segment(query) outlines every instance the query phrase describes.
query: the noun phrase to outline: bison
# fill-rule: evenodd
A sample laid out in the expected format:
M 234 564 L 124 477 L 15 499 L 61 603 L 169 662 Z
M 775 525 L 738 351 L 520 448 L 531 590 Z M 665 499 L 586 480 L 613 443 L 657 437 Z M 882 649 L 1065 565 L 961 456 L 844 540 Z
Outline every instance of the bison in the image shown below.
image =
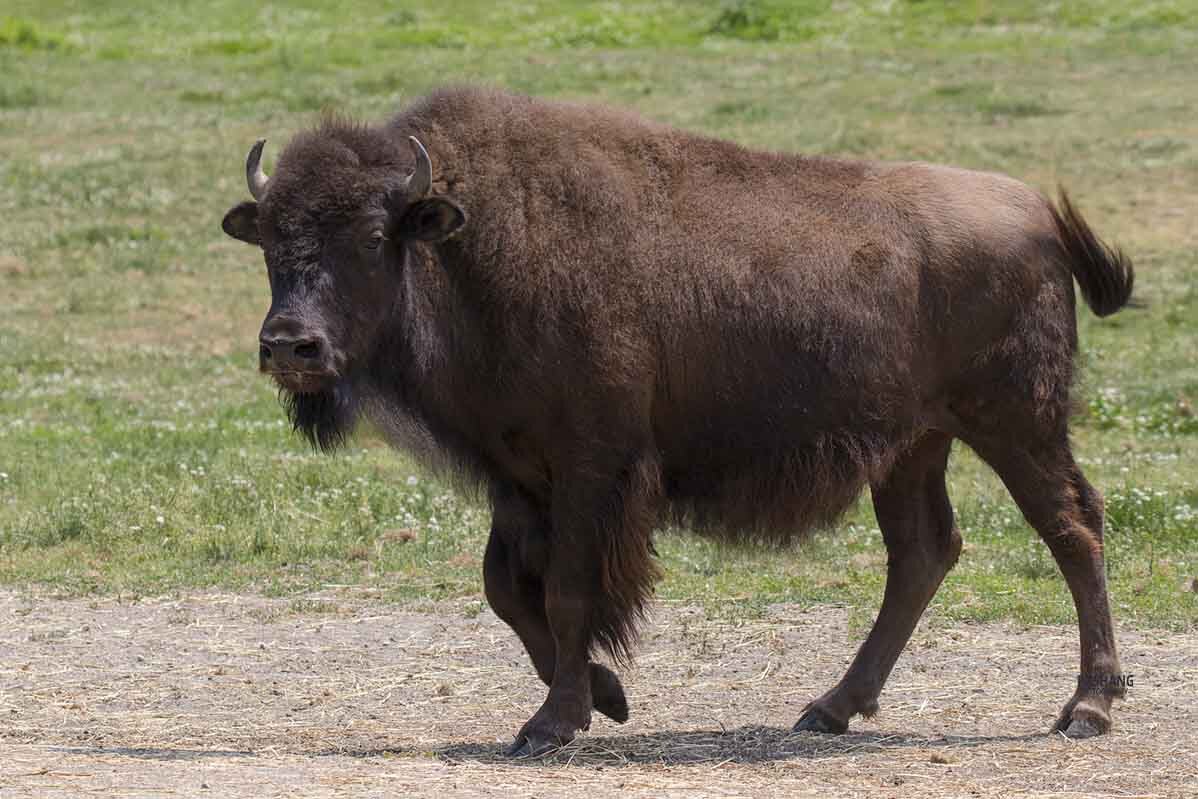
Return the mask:
M 807 705 L 795 729 L 841 734 L 855 715 L 871 716 L 894 663 L 962 546 L 944 480 L 950 448 L 959 439 L 994 469 L 1055 558 L 1077 605 L 1080 641 L 1080 681 L 1053 728 L 1078 738 L 1108 731 L 1112 700 L 1123 692 L 1103 569 L 1103 502 L 1072 456 L 1068 432 L 1077 343 L 1074 280 L 1092 311 L 1105 317 L 1128 303 L 1134 279 L 1130 260 L 1098 239 L 1062 190 L 1057 202 L 1006 176 L 921 163 L 887 163 L 754 151 L 601 107 L 549 102 L 492 89 L 459 86 L 434 92 L 377 125 L 330 117 L 289 141 L 269 178 L 260 167 L 263 141 L 256 142 L 245 165 L 251 195 L 223 217 L 224 232 L 263 249 L 272 299 L 260 336 L 260 368 L 277 382 L 294 427 L 322 450 L 334 449 L 364 417 L 400 446 L 483 489 L 494 514 L 483 566 L 486 599 L 522 641 L 549 693 L 506 751 L 514 756 L 543 753 L 589 728 L 593 709 L 621 723 L 629 709 L 619 677 L 594 658 L 602 651 L 624 662 L 658 575 L 651 533 L 668 522 L 730 541 L 781 543 L 836 518 L 868 484 L 888 556 L 885 592 L 878 618 L 841 682 Z

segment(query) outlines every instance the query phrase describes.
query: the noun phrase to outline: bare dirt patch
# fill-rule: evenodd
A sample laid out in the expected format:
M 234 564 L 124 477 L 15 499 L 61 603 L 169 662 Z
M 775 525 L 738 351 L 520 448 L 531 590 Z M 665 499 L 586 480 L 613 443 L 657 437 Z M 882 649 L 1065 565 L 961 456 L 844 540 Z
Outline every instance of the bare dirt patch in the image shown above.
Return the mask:
M 1076 639 L 1072 628 L 925 624 L 898 664 L 875 719 L 856 721 L 849 735 L 836 737 L 789 733 L 804 704 L 838 679 L 854 647 L 842 609 L 777 606 L 764 619 L 711 619 L 700 608 L 661 606 L 647 631 L 635 668 L 624 676 L 634 716 L 622 727 L 597 716 L 590 734 L 546 760 L 508 762 L 497 753 L 544 696 L 512 633 L 478 603 L 454 603 L 419 613 L 361 599 L 314 597 L 298 602 L 229 595 L 197 595 L 178 600 L 61 601 L 0 592 L 0 796 L 438 796 L 679 796 L 882 795 L 1185 796 L 1198 787 L 1198 635 L 1122 631 L 1124 667 L 1136 681 L 1117 711 L 1115 732 L 1102 739 L 1074 742 L 1046 732 L 1075 683 Z

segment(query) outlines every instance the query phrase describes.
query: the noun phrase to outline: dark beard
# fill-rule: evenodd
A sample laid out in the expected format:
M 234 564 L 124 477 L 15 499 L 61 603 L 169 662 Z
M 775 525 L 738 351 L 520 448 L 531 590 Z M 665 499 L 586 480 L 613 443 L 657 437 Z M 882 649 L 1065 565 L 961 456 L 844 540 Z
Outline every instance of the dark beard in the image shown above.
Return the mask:
M 357 408 L 347 388 L 341 385 L 334 385 L 331 389 L 313 393 L 293 393 L 284 389 L 280 389 L 280 399 L 286 410 L 295 431 L 301 433 L 313 447 L 325 452 L 331 452 L 342 446 L 353 431 L 357 420 Z

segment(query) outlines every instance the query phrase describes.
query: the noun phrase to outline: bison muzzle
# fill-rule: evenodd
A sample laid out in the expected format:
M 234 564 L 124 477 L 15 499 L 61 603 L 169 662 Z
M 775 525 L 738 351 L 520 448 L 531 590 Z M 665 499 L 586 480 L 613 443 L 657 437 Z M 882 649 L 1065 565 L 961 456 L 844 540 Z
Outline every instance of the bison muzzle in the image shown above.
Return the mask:
M 1071 455 L 1068 430 L 1077 340 L 1074 281 L 1093 312 L 1110 315 L 1128 303 L 1134 278 L 1129 260 L 1097 239 L 1063 192 L 1056 204 L 1013 178 L 920 163 L 883 163 L 756 152 L 602 108 L 546 102 L 493 90 L 460 88 L 433 93 L 379 126 L 331 118 L 289 142 L 270 177 L 261 169 L 262 141 L 249 154 L 245 176 L 254 200 L 234 206 L 222 221 L 227 234 L 263 248 L 273 298 L 260 337 L 260 367 L 277 381 L 295 428 L 323 450 L 338 446 L 360 418 L 368 418 L 399 446 L 484 488 L 494 515 L 484 563 L 485 596 L 521 639 L 549 692 L 544 704 L 518 732 L 510 754 L 540 754 L 589 728 L 593 708 L 619 722 L 629 708 L 617 674 L 593 659 L 601 650 L 624 661 L 658 575 L 651 535 L 668 522 L 728 540 L 780 543 L 837 517 L 868 484 L 888 555 L 886 589 L 876 623 L 840 683 L 807 706 L 795 729 L 840 733 L 854 715 L 871 715 L 894 663 L 962 546 L 944 481 L 951 445 L 958 438 L 994 469 L 1054 556 L 1077 604 L 1083 676 L 1054 726 L 1072 737 L 1108 731 L 1112 700 L 1123 691 L 1103 571 L 1103 501 Z

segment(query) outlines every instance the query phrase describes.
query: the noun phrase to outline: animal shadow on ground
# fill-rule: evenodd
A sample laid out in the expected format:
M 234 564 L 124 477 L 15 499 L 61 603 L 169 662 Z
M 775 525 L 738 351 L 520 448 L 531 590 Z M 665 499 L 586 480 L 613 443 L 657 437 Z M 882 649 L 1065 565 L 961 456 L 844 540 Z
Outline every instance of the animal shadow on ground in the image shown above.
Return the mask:
M 1007 742 L 1028 742 L 1046 737 L 1046 733 L 984 736 L 929 736 L 870 733 L 866 732 L 832 736 L 809 733 L 795 733 L 788 728 L 751 725 L 728 730 L 669 731 L 643 734 L 585 737 L 542 757 L 513 759 L 503 755 L 504 742 L 462 742 L 429 748 L 383 747 L 376 749 L 337 748 L 309 753 L 316 756 L 373 757 L 392 755 L 431 754 L 448 763 L 481 763 L 536 766 L 615 767 L 629 765 L 695 765 L 722 762 L 749 764 L 805 758 L 822 758 L 856 755 L 864 752 L 904 749 L 971 747 Z M 148 760 L 173 761 L 198 761 L 211 758 L 253 758 L 261 755 L 253 750 L 233 749 L 213 750 L 159 747 L 99 747 L 64 746 L 53 748 L 66 754 L 113 755 Z
M 926 736 L 867 733 L 853 733 L 836 736 L 794 732 L 789 728 L 750 725 L 729 730 L 670 731 L 622 736 L 585 737 L 541 758 L 512 759 L 502 756 L 503 747 L 490 743 L 461 743 L 433 749 L 438 757 L 449 762 L 488 762 L 533 765 L 542 764 L 590 767 L 641 764 L 680 765 L 726 762 L 749 764 L 803 758 L 849 755 L 864 751 L 906 748 L 971 747 L 1006 742 L 1025 742 L 1045 738 L 1047 734 L 1040 732 L 1017 735 L 969 736 Z
M 170 761 L 178 761 L 199 760 L 212 758 L 255 757 L 256 752 L 243 750 L 222 750 L 178 749 L 159 747 L 95 747 L 63 746 L 61 747 L 51 747 L 52 751 L 57 751 L 69 754 L 96 755 L 114 755 L 139 759 Z

